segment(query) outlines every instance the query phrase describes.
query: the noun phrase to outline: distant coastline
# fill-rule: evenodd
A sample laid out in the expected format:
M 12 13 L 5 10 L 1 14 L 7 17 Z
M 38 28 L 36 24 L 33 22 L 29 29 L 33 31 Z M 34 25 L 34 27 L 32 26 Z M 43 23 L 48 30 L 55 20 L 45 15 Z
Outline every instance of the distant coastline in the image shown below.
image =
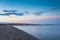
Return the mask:
M 27 23 L 10 23 L 0 22 L 0 25 L 11 25 L 22 26 L 60 26 L 60 24 L 39 24 Z

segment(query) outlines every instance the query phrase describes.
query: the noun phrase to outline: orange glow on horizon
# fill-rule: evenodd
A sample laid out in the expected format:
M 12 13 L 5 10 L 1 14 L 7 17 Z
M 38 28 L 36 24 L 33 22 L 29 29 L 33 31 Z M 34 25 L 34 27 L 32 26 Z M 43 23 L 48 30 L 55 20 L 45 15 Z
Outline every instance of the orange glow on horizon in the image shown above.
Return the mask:
M 33 21 L 31 20 L 44 20 L 51 19 L 55 19 L 59 18 L 60 20 L 60 16 L 23 16 L 19 17 L 18 15 L 18 17 L 14 16 L 10 16 L 8 17 L 0 17 L 0 22 L 4 22 L 17 23 L 29 23 Z

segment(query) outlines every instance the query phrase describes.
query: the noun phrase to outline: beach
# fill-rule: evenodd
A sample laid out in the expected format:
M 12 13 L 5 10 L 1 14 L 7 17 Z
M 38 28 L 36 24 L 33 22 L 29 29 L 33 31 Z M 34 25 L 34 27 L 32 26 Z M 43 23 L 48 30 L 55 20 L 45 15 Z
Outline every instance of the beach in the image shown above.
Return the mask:
M 0 25 L 0 40 L 39 40 L 37 38 L 25 32 L 14 27 L 10 25 Z

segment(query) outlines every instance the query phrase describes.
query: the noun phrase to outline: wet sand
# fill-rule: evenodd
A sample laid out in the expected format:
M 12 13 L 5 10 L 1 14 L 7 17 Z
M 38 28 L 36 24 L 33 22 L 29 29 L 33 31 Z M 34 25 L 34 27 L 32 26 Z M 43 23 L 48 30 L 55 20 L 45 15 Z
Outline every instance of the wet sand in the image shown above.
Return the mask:
M 8 25 L 0 25 L 0 40 L 38 40 L 38 39 L 31 35 L 23 31 L 13 27 L 14 26 Z

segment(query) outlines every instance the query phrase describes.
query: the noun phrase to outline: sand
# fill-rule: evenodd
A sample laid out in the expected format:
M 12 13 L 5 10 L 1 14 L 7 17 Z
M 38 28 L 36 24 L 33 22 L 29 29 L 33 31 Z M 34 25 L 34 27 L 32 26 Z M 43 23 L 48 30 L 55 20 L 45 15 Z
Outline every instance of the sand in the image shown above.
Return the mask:
M 0 40 L 39 40 L 37 38 L 25 32 L 14 27 L 10 25 L 0 25 Z

